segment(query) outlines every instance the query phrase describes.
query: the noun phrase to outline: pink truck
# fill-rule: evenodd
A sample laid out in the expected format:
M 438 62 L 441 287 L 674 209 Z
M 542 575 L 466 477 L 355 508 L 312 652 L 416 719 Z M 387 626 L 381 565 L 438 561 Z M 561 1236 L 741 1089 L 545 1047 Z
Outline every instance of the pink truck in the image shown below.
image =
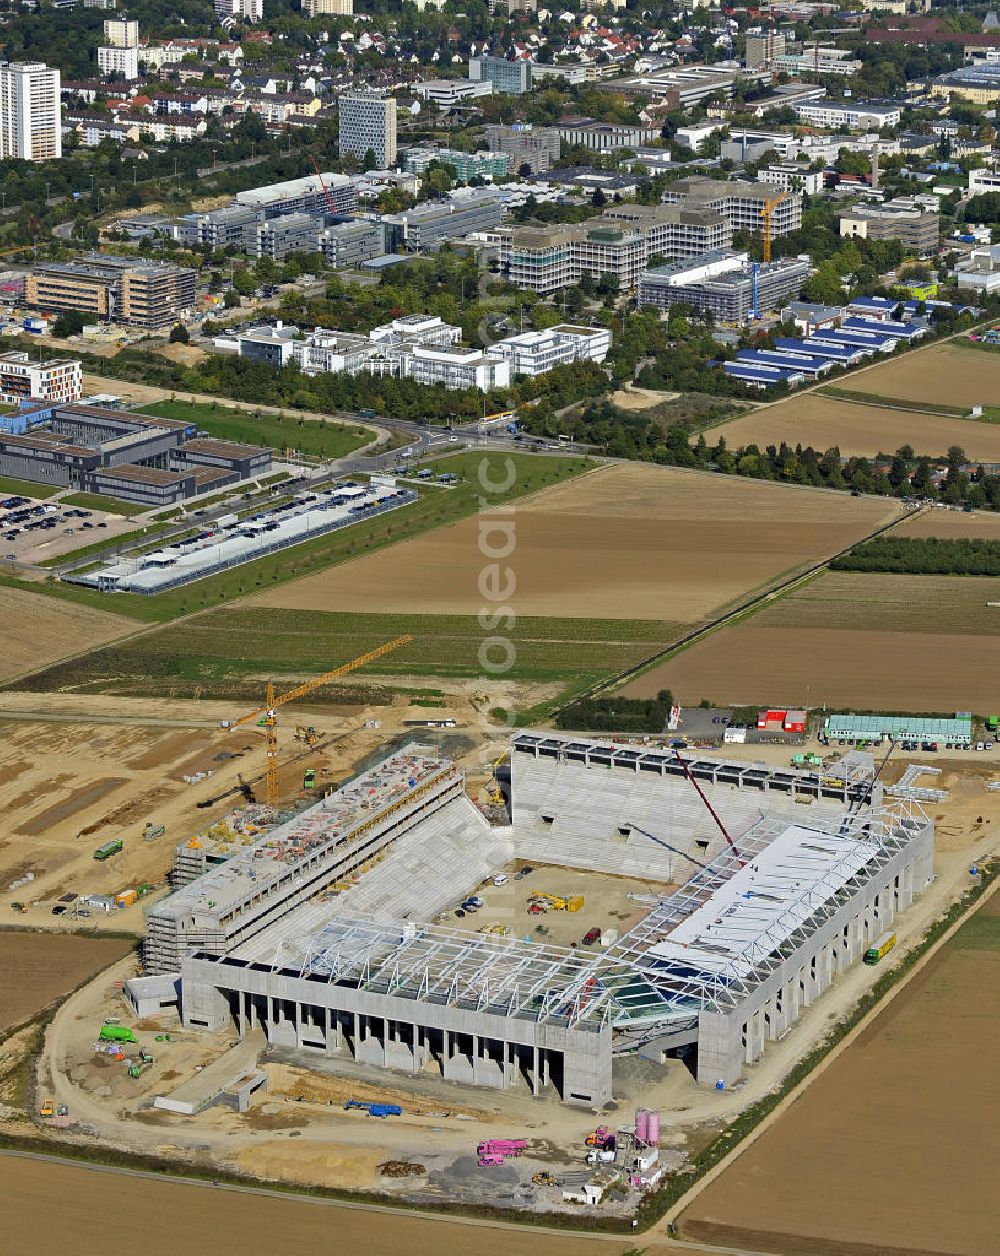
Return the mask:
M 478 1163 L 480 1167 L 492 1167 L 502 1165 L 507 1157 L 515 1157 L 521 1155 L 527 1147 L 526 1140 L 492 1139 L 481 1142 L 476 1149 L 479 1157 Z

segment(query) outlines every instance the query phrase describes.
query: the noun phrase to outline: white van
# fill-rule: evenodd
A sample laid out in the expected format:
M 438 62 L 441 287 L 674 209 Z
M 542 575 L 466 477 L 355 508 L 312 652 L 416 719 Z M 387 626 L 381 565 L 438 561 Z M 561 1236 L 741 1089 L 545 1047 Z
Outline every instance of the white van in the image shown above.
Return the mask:
M 509 877 L 505 874 L 500 874 L 493 877 L 493 885 L 498 887 L 508 884 Z

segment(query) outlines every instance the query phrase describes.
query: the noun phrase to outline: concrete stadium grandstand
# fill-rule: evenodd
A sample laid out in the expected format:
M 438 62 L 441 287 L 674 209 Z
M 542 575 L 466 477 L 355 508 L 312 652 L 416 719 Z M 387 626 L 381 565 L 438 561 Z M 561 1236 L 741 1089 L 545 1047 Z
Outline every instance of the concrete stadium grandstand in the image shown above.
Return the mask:
M 552 1087 L 565 1102 L 592 1107 L 611 1101 L 615 1058 L 638 1052 L 654 1060 L 681 1053 L 703 1084 L 729 1086 L 878 938 L 931 880 L 934 825 L 913 800 L 886 801 L 868 756 L 852 751 L 835 767 L 803 772 L 712 758 L 680 759 L 669 750 L 532 731 L 512 737 L 509 783 L 510 824 L 490 824 L 468 796 L 460 769 L 428 747 L 406 746 L 297 817 L 188 883 L 149 912 L 145 975 L 129 983 L 129 996 L 141 1011 L 145 983 L 162 990 L 164 974 L 178 974 L 183 1021 L 186 1027 L 265 1032 L 269 1043 L 309 1054 L 339 1053 L 367 1066 L 438 1074 L 452 1081 L 537 1094 Z M 657 893 L 629 895 L 635 910 L 611 944 L 598 951 L 479 931 L 440 914 L 519 861 L 656 882 Z

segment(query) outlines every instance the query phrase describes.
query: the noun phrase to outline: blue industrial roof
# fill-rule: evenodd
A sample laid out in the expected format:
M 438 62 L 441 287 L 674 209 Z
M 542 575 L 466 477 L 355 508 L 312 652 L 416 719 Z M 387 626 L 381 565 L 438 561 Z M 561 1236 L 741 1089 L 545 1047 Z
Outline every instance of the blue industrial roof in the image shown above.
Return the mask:
M 863 332 L 856 330 L 842 329 L 824 330 L 817 332 L 816 340 L 822 343 L 849 348 L 853 347 L 856 351 L 881 352 L 891 350 L 895 344 L 894 338 L 889 336 L 878 337 L 869 332 Z
M 760 383 L 771 384 L 803 378 L 799 372 L 764 365 L 752 366 L 745 363 L 728 361 L 723 364 L 725 372 L 734 377 Z
M 890 320 L 882 321 L 866 319 L 862 317 L 853 316 L 846 319 L 842 325 L 844 329 L 863 331 L 888 337 L 909 339 L 919 335 L 926 329 L 921 325 L 913 325 Z
M 851 361 L 858 355 L 859 350 L 851 345 L 835 342 L 829 342 L 818 337 L 807 340 L 779 337 L 775 339 L 776 348 L 800 352 L 809 356 L 818 356 L 839 361 Z
M 899 304 L 900 301 L 876 296 L 862 296 L 851 300 L 849 304 L 850 308 L 865 308 L 883 311 L 894 310 Z
M 737 359 L 749 363 L 758 363 L 808 372 L 813 374 L 830 369 L 831 361 L 827 358 L 786 353 L 769 350 L 746 349 L 738 351 Z

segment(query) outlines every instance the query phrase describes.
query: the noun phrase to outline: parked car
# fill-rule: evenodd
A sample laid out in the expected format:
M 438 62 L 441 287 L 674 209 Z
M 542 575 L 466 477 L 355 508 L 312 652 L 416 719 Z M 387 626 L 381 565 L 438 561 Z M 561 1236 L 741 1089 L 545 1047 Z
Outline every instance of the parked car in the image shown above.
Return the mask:
M 600 941 L 602 934 L 601 928 L 596 927 L 592 927 L 587 932 L 582 939 L 583 945 L 592 945 Z

